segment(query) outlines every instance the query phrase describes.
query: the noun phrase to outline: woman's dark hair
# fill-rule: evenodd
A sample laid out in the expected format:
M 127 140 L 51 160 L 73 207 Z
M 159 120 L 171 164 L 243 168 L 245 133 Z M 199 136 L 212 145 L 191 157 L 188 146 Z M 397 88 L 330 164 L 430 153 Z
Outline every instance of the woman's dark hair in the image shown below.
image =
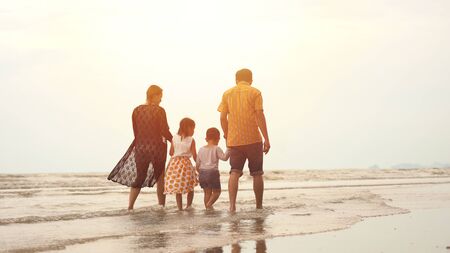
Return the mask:
M 179 130 L 178 131 L 178 135 L 186 135 L 187 133 L 188 128 L 193 127 L 195 127 L 195 123 L 192 119 L 188 118 L 183 118 L 180 122 Z
M 150 103 L 151 100 L 154 96 L 159 95 L 161 94 L 163 90 L 157 85 L 151 85 L 147 90 L 146 94 L 147 96 L 147 103 Z
M 220 131 L 216 128 L 212 127 L 214 128 L 209 128 L 206 133 L 206 139 L 209 140 L 216 140 L 216 141 L 220 140 Z

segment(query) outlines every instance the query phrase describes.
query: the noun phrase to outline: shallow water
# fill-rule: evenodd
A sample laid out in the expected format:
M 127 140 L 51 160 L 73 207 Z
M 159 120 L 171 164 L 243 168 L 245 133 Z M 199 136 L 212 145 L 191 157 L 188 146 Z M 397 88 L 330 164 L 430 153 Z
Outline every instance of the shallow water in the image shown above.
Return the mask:
M 353 226 L 349 229 L 335 232 L 330 232 L 301 236 L 279 237 L 265 240 L 247 241 L 240 242 L 225 246 L 206 249 L 200 252 L 213 252 L 217 253 L 222 252 L 245 253 L 288 252 L 336 252 L 357 253 L 361 252 L 372 253 L 386 252 L 431 253 L 448 252 L 447 247 L 450 247 L 450 208 L 437 208 L 439 209 L 421 210 L 416 210 L 407 214 L 384 217 L 379 217 L 367 219 Z
M 154 189 L 144 189 L 137 202 L 135 212 L 130 214 L 124 209 L 127 205 L 128 188 L 108 181 L 105 174 L 48 174 L 0 175 L 0 251 L 27 252 L 52 250 L 79 251 L 79 247 L 93 247 L 98 252 L 148 251 L 153 252 L 179 252 L 209 248 L 243 240 L 261 240 L 271 237 L 314 233 L 347 228 L 367 217 L 408 213 L 408 198 L 414 192 L 415 202 L 429 207 L 430 195 L 435 198 L 433 203 L 441 203 L 450 200 L 450 170 L 440 169 L 418 170 L 346 170 L 324 171 L 278 171 L 266 173 L 265 209 L 261 211 L 254 210 L 254 198 L 249 177 L 242 177 L 238 199 L 238 213 L 232 214 L 227 213 L 227 193 L 224 188 L 215 211 L 203 211 L 201 188 L 197 189 L 193 210 L 180 212 L 176 210 L 174 196 L 168 196 L 166 209 L 157 208 Z M 226 185 L 227 175 L 222 173 L 222 186 Z M 392 198 L 399 203 L 405 202 L 400 206 L 392 203 Z

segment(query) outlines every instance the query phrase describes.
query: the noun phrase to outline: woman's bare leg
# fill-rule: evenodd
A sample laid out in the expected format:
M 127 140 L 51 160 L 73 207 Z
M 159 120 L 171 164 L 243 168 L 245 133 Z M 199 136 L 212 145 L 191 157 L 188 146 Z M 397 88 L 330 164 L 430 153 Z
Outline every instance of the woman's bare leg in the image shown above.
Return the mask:
M 164 177 L 164 172 L 159 178 L 157 182 L 157 193 L 158 201 L 159 205 L 165 206 L 166 196 L 164 193 L 165 182 Z
M 134 204 L 141 190 L 141 188 L 139 188 L 131 187 L 130 190 L 129 197 L 129 201 L 128 210 L 133 210 L 134 206 Z
M 188 192 L 187 197 L 187 204 L 186 208 L 189 208 L 192 204 L 194 195 L 194 191 L 190 191 L 192 192 Z
M 217 200 L 219 197 L 221 193 L 221 190 L 219 189 L 215 189 L 211 191 L 213 192 L 212 193 L 210 197 L 206 206 L 207 209 L 211 209 L 213 205 Z
M 176 199 L 178 210 L 182 211 L 180 210 L 184 209 L 182 207 L 182 194 L 176 194 Z
M 204 191 L 204 204 L 206 209 L 207 207 L 207 205 L 211 196 L 212 190 L 213 189 L 205 188 Z

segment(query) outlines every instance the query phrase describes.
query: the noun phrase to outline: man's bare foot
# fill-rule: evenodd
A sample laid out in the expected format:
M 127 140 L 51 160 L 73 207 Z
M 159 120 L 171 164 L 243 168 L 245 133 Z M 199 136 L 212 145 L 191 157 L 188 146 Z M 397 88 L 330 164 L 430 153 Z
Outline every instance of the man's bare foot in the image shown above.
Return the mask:
M 231 213 L 235 213 L 236 211 L 236 207 L 234 206 L 230 206 L 229 211 Z
M 211 211 L 215 210 L 213 206 L 207 206 L 206 209 L 207 211 Z
M 186 206 L 184 210 L 187 211 L 191 210 L 194 208 L 190 205 L 188 206 Z
M 132 208 L 130 209 L 129 207 L 127 210 L 127 213 L 134 213 L 134 209 Z

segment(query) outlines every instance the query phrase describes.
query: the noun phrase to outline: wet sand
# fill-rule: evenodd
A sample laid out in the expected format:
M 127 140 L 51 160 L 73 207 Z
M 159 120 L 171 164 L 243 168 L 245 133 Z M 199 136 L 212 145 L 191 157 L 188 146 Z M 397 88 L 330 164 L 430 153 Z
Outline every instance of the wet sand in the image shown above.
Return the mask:
M 238 212 L 230 215 L 226 210 L 228 205 L 227 194 L 225 188 L 214 211 L 205 213 L 202 206 L 202 192 L 197 189 L 194 201 L 195 210 L 180 212 L 176 211 L 174 196 L 168 196 L 166 209 L 157 208 L 154 189 L 145 189 L 138 200 L 135 212 L 130 214 L 125 210 L 129 189 L 106 181 L 104 174 L 47 174 L 25 175 L 0 175 L 0 252 L 35 252 L 42 251 L 65 252 L 84 252 L 88 251 L 103 252 L 201 252 L 211 248 L 231 252 L 231 244 L 240 245 L 242 251 L 268 248 L 270 252 L 278 252 L 277 240 L 308 240 L 300 245 L 285 241 L 280 244 L 314 247 L 314 241 L 305 238 L 350 232 L 372 220 L 385 219 L 400 219 L 421 210 L 450 210 L 450 170 L 440 169 L 424 169 L 420 170 L 348 170 L 322 171 L 279 171 L 266 173 L 265 209 L 260 211 L 254 209 L 254 200 L 250 177 L 242 177 L 238 199 Z M 412 227 L 408 230 L 411 234 L 427 224 L 422 224 L 418 227 Z M 370 242 L 377 233 L 362 236 Z M 224 173 L 222 179 L 224 186 L 228 176 Z M 431 241 L 427 245 L 441 245 Z
M 426 210 L 417 210 L 407 214 L 391 216 L 378 217 L 367 219 L 355 225 L 348 229 L 338 231 L 299 236 L 279 237 L 265 240 L 253 241 L 245 241 L 230 245 L 202 250 L 197 252 L 221 252 L 246 253 L 285 252 L 336 252 L 357 253 L 362 252 L 371 253 L 390 252 L 427 253 L 450 252 L 450 209 L 431 209 Z

